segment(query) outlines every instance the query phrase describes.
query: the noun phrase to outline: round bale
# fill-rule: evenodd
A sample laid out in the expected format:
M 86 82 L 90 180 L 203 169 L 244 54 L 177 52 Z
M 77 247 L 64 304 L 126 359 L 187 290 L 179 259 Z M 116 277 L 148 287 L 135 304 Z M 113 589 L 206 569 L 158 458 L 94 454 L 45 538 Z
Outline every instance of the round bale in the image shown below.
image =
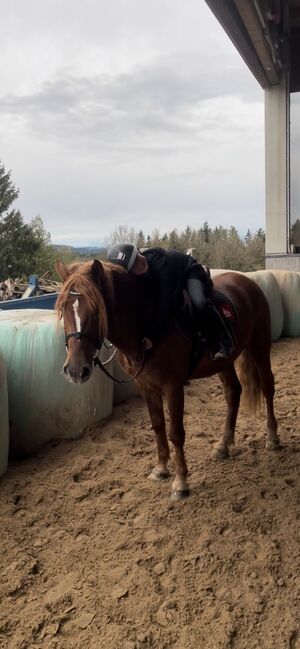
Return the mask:
M 8 457 L 9 437 L 9 429 L 8 406 L 8 400 L 7 383 L 6 370 L 3 356 L 0 353 L 0 477 L 4 474 L 7 468 Z
M 27 309 L 0 312 L 0 345 L 6 364 L 9 402 L 10 437 L 10 449 L 13 455 L 27 455 L 51 440 L 58 439 L 72 439 L 81 436 L 85 427 L 111 414 L 113 388 L 112 381 L 95 368 L 92 377 L 87 383 L 77 385 L 69 383 L 64 376 L 62 370 L 66 355 L 62 326 L 53 311 Z
M 284 318 L 283 333 L 286 336 L 295 337 L 300 336 L 300 272 L 284 270 L 272 270 L 280 289 L 282 298 Z

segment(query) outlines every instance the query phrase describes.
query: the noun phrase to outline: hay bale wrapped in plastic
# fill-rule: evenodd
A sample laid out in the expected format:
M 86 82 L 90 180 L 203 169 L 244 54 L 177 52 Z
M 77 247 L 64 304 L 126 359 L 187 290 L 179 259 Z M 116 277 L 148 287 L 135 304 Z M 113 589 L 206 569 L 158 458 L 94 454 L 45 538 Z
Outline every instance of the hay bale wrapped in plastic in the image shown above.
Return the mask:
M 4 474 L 7 468 L 8 459 L 9 439 L 9 428 L 8 405 L 7 379 L 6 374 L 6 370 L 3 356 L 0 353 L 0 477 Z
M 111 414 L 113 387 L 112 382 L 98 370 L 94 371 L 90 380 L 84 384 L 75 385 L 68 382 L 62 373 L 62 369 L 66 356 L 63 330 L 54 311 L 29 309 L 0 312 L 0 345 L 6 364 L 9 400 L 10 446 L 13 454 L 24 455 L 34 451 L 50 440 L 78 438 L 87 426 Z
M 284 316 L 283 333 L 284 335 L 293 337 L 300 336 L 300 272 L 283 270 L 272 270 L 280 289 L 281 293 Z
M 257 271 L 243 273 L 257 283 L 263 292 L 267 300 L 269 306 L 271 319 L 271 331 L 272 341 L 278 340 L 281 336 L 283 332 L 283 327 L 284 317 L 281 291 L 276 279 L 272 271 L 262 270 Z M 236 272 L 243 275 L 240 271 L 231 271 L 223 269 L 211 269 L 211 276 L 213 278 L 223 273 L 230 272 Z
M 271 316 L 271 331 L 272 341 L 276 341 L 281 337 L 283 332 L 284 316 L 281 292 L 273 272 L 266 270 L 259 270 L 245 273 L 247 276 L 258 284 L 263 292 L 268 302 Z

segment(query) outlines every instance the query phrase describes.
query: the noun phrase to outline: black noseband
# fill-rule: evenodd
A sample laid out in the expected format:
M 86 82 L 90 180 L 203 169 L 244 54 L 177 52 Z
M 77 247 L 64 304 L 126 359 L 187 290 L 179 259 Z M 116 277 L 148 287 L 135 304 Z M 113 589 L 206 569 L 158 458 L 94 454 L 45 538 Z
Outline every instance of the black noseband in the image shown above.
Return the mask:
M 102 345 L 102 340 L 101 342 L 99 338 L 96 338 L 87 334 L 83 332 L 71 332 L 65 336 L 65 343 L 67 348 L 68 346 L 68 342 L 70 338 L 74 338 L 78 340 L 85 338 L 90 341 L 94 345 L 96 349 L 100 349 Z

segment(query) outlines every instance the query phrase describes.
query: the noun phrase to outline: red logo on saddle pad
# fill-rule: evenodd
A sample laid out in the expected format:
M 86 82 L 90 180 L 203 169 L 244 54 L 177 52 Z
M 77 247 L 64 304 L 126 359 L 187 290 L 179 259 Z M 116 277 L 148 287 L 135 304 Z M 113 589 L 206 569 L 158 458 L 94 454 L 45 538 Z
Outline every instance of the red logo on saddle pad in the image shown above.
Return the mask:
M 220 309 L 223 316 L 227 319 L 235 320 L 234 319 L 234 315 L 232 310 L 230 306 L 228 305 L 221 305 Z

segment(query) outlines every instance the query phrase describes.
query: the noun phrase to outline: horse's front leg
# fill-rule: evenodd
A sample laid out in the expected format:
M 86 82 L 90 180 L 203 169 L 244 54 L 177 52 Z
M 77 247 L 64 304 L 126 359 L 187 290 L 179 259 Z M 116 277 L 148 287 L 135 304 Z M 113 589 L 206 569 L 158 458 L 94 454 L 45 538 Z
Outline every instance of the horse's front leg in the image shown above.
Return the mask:
M 170 475 L 168 465 L 170 453 L 166 432 L 165 420 L 163 408 L 163 400 L 161 394 L 148 390 L 143 390 L 144 397 L 148 408 L 153 429 L 156 436 L 158 455 L 158 462 L 149 475 L 150 479 L 158 481 L 167 479 Z
M 174 499 L 183 499 L 189 495 L 189 490 L 187 482 L 187 477 L 188 471 L 185 459 L 184 452 L 185 432 L 183 424 L 184 406 L 184 390 L 183 386 L 171 386 L 166 389 L 166 396 L 168 405 L 170 420 L 170 432 L 169 437 L 175 448 L 175 470 L 176 472 L 175 479 L 172 485 L 172 490 L 171 497 Z
M 242 389 L 236 373 L 234 365 L 232 367 L 220 373 L 219 376 L 223 384 L 225 398 L 227 405 L 227 411 L 224 431 L 219 441 L 214 447 L 213 456 L 216 459 L 225 459 L 229 453 L 229 445 L 234 443 L 234 437 L 236 422 L 240 401 L 240 397 Z

